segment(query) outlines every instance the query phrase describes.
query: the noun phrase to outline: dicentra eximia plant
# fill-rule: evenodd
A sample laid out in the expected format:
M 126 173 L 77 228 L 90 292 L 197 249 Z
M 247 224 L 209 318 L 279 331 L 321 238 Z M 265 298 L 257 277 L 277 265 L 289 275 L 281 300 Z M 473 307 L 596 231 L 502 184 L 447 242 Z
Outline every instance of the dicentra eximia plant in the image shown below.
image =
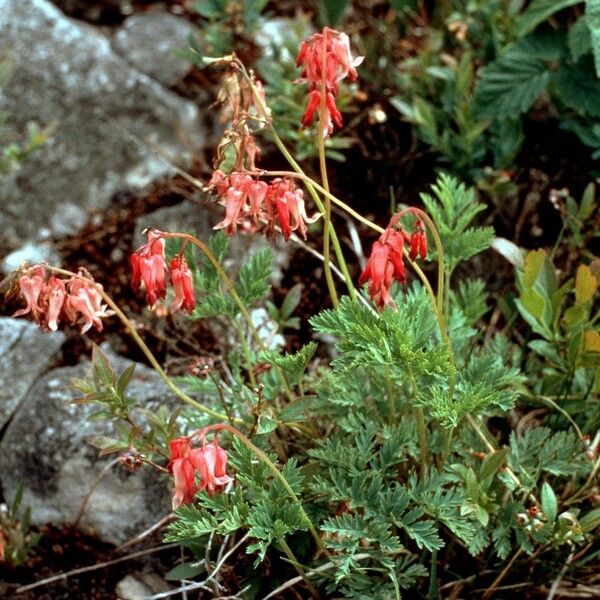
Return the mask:
M 213 357 L 190 357 L 190 375 L 174 381 L 163 369 L 123 311 L 87 271 L 72 272 L 48 265 L 24 266 L 14 279 L 14 288 L 27 304 L 16 315 L 30 314 L 43 328 L 54 330 L 63 322 L 102 329 L 102 320 L 115 314 L 177 398 L 191 410 L 147 412 L 125 393 L 134 369 L 116 375 L 104 355 L 95 348 L 93 382 L 76 382 L 85 400 L 100 405 L 103 417 L 115 419 L 116 438 L 93 440 L 105 452 L 121 452 L 123 464 L 135 469 L 145 463 L 172 475 L 175 516 L 166 538 L 188 543 L 220 535 L 256 555 L 255 569 L 261 570 L 267 552 L 283 553 L 299 576 L 291 579 L 265 578 L 259 589 L 269 598 L 302 583 L 314 597 L 327 591 L 350 598 L 400 598 L 400 589 L 421 586 L 428 575 L 430 598 L 438 595 L 440 553 L 447 548 L 449 557 L 466 552 L 496 563 L 565 546 L 572 553 L 600 523 L 600 511 L 592 508 L 594 479 L 600 467 L 595 431 L 586 443 L 580 429 L 555 433 L 543 427 L 511 435 L 501 448 L 486 426 L 486 416 L 506 412 L 527 389 L 527 381 L 513 361 L 511 343 L 499 334 L 481 343 L 477 325 L 488 310 L 482 281 L 464 279 L 454 291 L 449 284 L 456 266 L 489 246 L 494 231 L 470 225 L 481 207 L 472 191 L 443 174 L 433 188 L 434 196 L 422 194 L 424 208 L 404 207 L 394 214 L 384 228 L 366 219 L 329 191 L 324 142 L 344 123 L 335 101 L 343 80 L 355 81 L 361 58 L 353 57 L 347 35 L 328 28 L 304 41 L 299 49 L 300 84 L 309 86 L 303 128 L 316 121 L 315 140 L 319 151 L 320 183 L 305 173 L 276 133 L 263 86 L 234 55 L 204 61 L 225 68 L 219 99 L 230 124 L 218 147 L 214 174 L 206 187 L 226 209 L 217 227 L 229 234 L 263 231 L 269 239 L 281 232 L 285 240 L 309 240 L 309 225 L 322 221 L 324 275 L 333 307 L 310 319 L 315 330 L 339 340 L 330 366 L 313 366 L 314 341 L 294 354 L 280 354 L 257 327 L 250 310 L 267 299 L 273 254 L 266 249 L 249 258 L 233 279 L 223 267 L 228 241 L 221 232 L 205 242 L 187 233 L 147 230 L 147 242 L 131 256 L 133 290 L 144 288 L 149 308 L 161 306 L 172 287 L 171 312 L 187 311 L 192 319 L 215 317 L 228 321 L 237 338 L 223 341 L 221 363 Z M 379 234 L 361 275 L 353 280 L 331 215 L 331 203 Z M 289 172 L 258 169 L 259 135 L 268 134 L 290 165 Z M 281 327 L 288 323 L 297 302 L 290 295 L 280 309 L 267 305 Z M 437 262 L 437 283 L 433 287 L 416 261 L 426 261 L 431 253 Z M 349 294 L 339 298 L 333 274 L 337 275 Z M 407 290 L 408 272 L 412 270 L 418 278 Z

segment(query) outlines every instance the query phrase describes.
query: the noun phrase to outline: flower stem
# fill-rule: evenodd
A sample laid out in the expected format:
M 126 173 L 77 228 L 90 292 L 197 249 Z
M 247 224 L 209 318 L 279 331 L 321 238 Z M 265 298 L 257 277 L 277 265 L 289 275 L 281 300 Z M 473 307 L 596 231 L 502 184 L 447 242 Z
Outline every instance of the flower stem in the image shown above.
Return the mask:
M 308 191 L 320 212 L 325 214 L 325 208 L 315 189 L 315 182 L 307 176 L 288 150 L 270 121 L 266 125 L 277 147 L 295 172 L 295 174 L 305 182 Z M 352 298 L 356 298 L 356 292 L 336 233 L 331 223 L 328 228 L 331 241 L 341 272 L 342 271 L 349 293 Z M 251 88 L 255 101 L 264 114 L 268 114 L 267 106 L 256 89 L 254 84 L 245 67 L 242 62 L 234 58 L 234 63 L 238 67 Z M 322 186 L 317 186 L 323 190 Z
M 291 549 L 283 537 L 278 539 L 278 543 L 282 548 L 288 559 L 293 566 L 304 581 L 313 598 L 317 599 L 321 596 L 318 591 L 312 582 L 311 582 L 306 573 L 296 558 Z
M 234 284 L 207 245 L 191 234 L 161 232 L 162 237 L 167 238 L 178 238 L 188 242 L 199 248 L 207 257 L 225 284 L 231 296 L 238 307 L 255 341 L 262 351 L 267 352 L 268 348 L 260 337 L 249 313 L 235 288 Z M 285 392 L 289 400 L 294 400 L 295 398 L 280 367 L 273 365 L 278 374 Z
M 100 293 L 103 299 L 114 312 L 121 321 L 144 354 L 154 369 L 173 393 L 182 401 L 192 406 L 198 410 L 218 420 L 227 420 L 228 416 L 203 405 L 189 396 L 174 384 L 136 330 L 135 326 L 112 299 L 104 290 L 102 286 L 91 279 L 80 274 L 78 274 L 56 267 L 45 265 L 48 270 L 71 277 L 76 277 L 85 281 L 90 285 L 94 286 L 96 290 Z M 234 421 L 238 423 L 243 423 L 244 421 L 238 417 L 234 417 Z
M 329 193 L 329 187 L 326 163 L 325 150 L 325 136 L 327 131 L 326 106 L 326 84 L 324 75 L 326 71 L 327 54 L 326 50 L 327 44 L 323 44 L 321 72 L 323 75 L 320 87 L 319 121 L 317 129 L 317 141 L 320 171 L 324 189 Z M 331 198 L 326 194 L 324 206 L 325 208 L 324 215 L 323 240 L 324 272 L 330 295 L 331 300 L 334 308 L 339 307 L 339 301 L 335 287 L 330 266 L 330 228 L 333 229 L 331 222 Z

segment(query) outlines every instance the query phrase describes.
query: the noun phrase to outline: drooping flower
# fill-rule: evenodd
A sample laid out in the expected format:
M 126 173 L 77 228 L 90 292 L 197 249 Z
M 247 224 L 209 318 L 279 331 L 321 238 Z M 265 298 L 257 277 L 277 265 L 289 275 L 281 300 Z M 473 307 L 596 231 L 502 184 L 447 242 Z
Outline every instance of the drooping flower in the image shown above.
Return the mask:
M 164 251 L 164 240 L 161 236 L 161 232 L 153 229 L 148 229 L 148 242 L 133 253 L 130 260 L 133 272 L 132 281 L 132 287 L 137 293 L 143 281 L 146 291 L 146 299 L 149 306 L 153 307 L 158 298 L 164 298 L 166 294 L 166 272 L 167 268 Z
M 293 231 L 298 231 L 303 238 L 307 237 L 307 223 L 313 223 L 320 217 L 319 213 L 311 217 L 307 216 L 303 191 L 297 187 L 291 178 L 275 178 L 269 183 L 255 179 L 244 173 L 233 172 L 228 176 L 219 171 L 215 171 L 207 189 L 215 188 L 226 209 L 225 217 L 212 229 L 225 229 L 230 235 L 240 227 L 252 231 L 259 227 L 260 221 L 266 222 L 266 235 L 270 236 L 274 230 L 275 224 L 279 223 L 285 239 L 289 239 Z
M 83 324 L 81 333 L 86 333 L 93 325 L 99 332 L 103 327 L 101 319 L 113 314 L 103 302 L 101 292 L 102 286 L 93 282 L 90 275 L 81 270 L 78 275 L 74 275 L 65 280 L 52 274 L 46 281 L 46 269 L 40 265 L 32 269 L 30 273 L 19 278 L 19 289 L 27 304 L 25 308 L 17 310 L 13 316 L 19 316 L 31 313 L 38 324 L 51 331 L 57 331 L 60 320 L 65 320 L 72 324 Z
M 339 82 L 347 77 L 351 81 L 357 78 L 356 67 L 362 63 L 364 57 L 352 57 L 348 35 L 326 27 L 320 33 L 315 33 L 301 44 L 296 64 L 303 69 L 297 83 L 307 83 L 309 87 L 309 96 L 307 108 L 302 118 L 302 126 L 307 126 L 312 122 L 315 111 L 319 108 L 321 100 L 321 89 L 325 88 L 325 104 L 323 118 L 323 124 L 324 136 L 332 133 L 334 123 L 340 128 L 342 124 L 342 116 L 334 102 L 339 90 Z
M 193 286 L 193 280 L 191 271 L 183 255 L 179 254 L 171 260 L 170 266 L 171 268 L 171 280 L 175 294 L 175 298 L 173 306 L 173 310 L 179 310 L 182 308 L 192 314 L 195 307 L 195 300 Z
M 113 313 L 107 310 L 107 305 L 102 303 L 102 297 L 99 290 L 83 279 L 79 278 L 74 278 L 69 284 L 69 290 L 64 306 L 64 312 L 67 317 L 73 324 L 78 322 L 82 324 L 81 334 L 86 333 L 93 325 L 98 332 L 104 328 L 101 319 Z M 101 288 L 100 283 L 96 285 Z
M 214 441 L 208 445 L 204 443 L 200 448 L 192 449 L 191 437 L 183 437 L 172 440 L 169 444 L 171 461 L 167 464 L 169 471 L 173 473 L 175 487 L 173 492 L 172 503 L 174 509 L 183 504 L 189 503 L 193 501 L 196 493 L 205 489 L 212 495 L 216 491 L 221 489 L 228 483 L 234 479 L 226 474 L 227 452 L 219 446 L 215 435 Z M 199 475 L 200 480 L 196 484 L 196 474 Z
M 219 446 L 215 435 L 213 442 L 205 445 L 190 452 L 190 460 L 200 475 L 201 481 L 197 491 L 205 489 L 212 495 L 216 489 L 220 489 L 233 480 L 226 472 L 227 458 L 227 452 Z
M 415 226 L 415 229 L 410 237 L 410 247 L 409 258 L 414 261 L 418 256 L 423 260 L 425 260 L 427 256 L 427 239 L 424 224 L 422 220 L 418 219 Z
M 175 487 L 173 492 L 172 503 L 173 510 L 177 508 L 182 504 L 189 503 L 193 501 L 196 492 L 194 468 L 189 459 L 189 455 L 191 450 L 191 440 L 187 437 L 172 440 L 169 444 L 171 459 L 168 465 L 168 469 L 173 473 Z
M 395 306 L 390 293 L 391 286 L 394 280 L 406 284 L 406 272 L 403 260 L 403 250 L 406 237 L 403 231 L 397 231 L 389 226 L 373 245 L 371 255 L 364 270 L 359 279 L 359 284 L 363 285 L 369 280 L 369 296 L 381 309 L 386 305 Z
M 19 278 L 19 285 L 20 291 L 27 304 L 25 308 L 17 310 L 13 315 L 13 317 L 25 315 L 31 312 L 34 318 L 37 322 L 41 309 L 38 302 L 44 286 L 45 280 L 45 270 L 40 266 L 33 271 L 31 275 L 24 275 Z
M 42 290 L 41 301 L 46 318 L 46 326 L 52 331 L 56 331 L 58 327 L 58 322 L 61 316 L 61 312 L 67 295 L 64 281 L 52 275 Z
M 292 232 L 298 230 L 301 236 L 306 240 L 307 236 L 307 223 L 313 223 L 320 217 L 319 213 L 310 217 L 306 213 L 303 191 L 297 188 L 291 179 L 275 178 L 270 185 L 265 198 L 265 214 L 267 222 L 267 236 L 272 232 L 276 221 L 278 221 L 285 240 L 288 240 Z

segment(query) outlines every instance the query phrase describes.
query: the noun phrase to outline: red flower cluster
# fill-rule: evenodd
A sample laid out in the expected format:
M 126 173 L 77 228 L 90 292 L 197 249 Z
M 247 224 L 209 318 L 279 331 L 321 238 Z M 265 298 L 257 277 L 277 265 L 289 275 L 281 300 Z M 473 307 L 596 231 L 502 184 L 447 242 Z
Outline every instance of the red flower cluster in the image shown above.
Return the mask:
M 366 266 L 359 279 L 359 284 L 363 285 L 369 280 L 369 294 L 372 300 L 382 309 L 385 305 L 395 306 L 389 290 L 394 280 L 406 284 L 406 272 L 403 257 L 404 246 L 407 241 L 410 246 L 409 256 L 412 261 L 418 256 L 424 260 L 427 255 L 427 240 L 423 222 L 418 218 L 413 234 L 409 235 L 401 228 L 397 230 L 393 228 L 400 215 L 396 215 L 390 222 L 388 227 L 374 244 Z
M 325 26 L 322 33 L 315 33 L 301 44 L 296 64 L 303 69 L 298 83 L 309 83 L 309 98 L 307 108 L 302 118 L 302 127 L 308 126 L 312 121 L 315 113 L 319 108 L 321 100 L 321 87 L 325 85 L 325 112 L 324 119 L 326 126 L 324 130 L 325 135 L 332 133 L 334 124 L 341 128 L 342 122 L 342 117 L 336 105 L 335 100 L 339 90 L 339 82 L 346 77 L 352 81 L 357 79 L 356 67 L 362 63 L 364 57 L 352 58 L 348 36 Z
M 169 445 L 171 459 L 168 465 L 169 470 L 173 473 L 175 487 L 172 500 L 173 510 L 183 504 L 193 502 L 196 493 L 205 489 L 212 495 L 216 490 L 220 490 L 233 479 L 226 474 L 227 452 L 218 445 L 217 436 L 211 444 L 204 444 L 198 448 L 192 449 L 191 437 L 184 437 L 172 440 Z M 200 478 L 200 482 L 196 484 L 196 472 Z
M 165 242 L 160 231 L 153 229 L 148 229 L 148 242 L 131 255 L 130 261 L 132 268 L 132 287 L 137 293 L 143 283 L 146 290 L 146 299 L 149 306 L 153 307 L 157 299 L 166 297 L 167 265 L 165 255 Z M 184 309 L 191 313 L 195 307 L 195 301 L 192 274 L 182 253 L 170 261 L 171 275 L 171 280 L 175 294 L 172 310 Z
M 297 188 L 292 179 L 275 178 L 269 183 L 254 179 L 245 173 L 235 172 L 227 175 L 217 169 L 208 185 L 208 189 L 214 188 L 226 208 L 225 218 L 214 227 L 214 229 L 225 229 L 230 234 L 234 233 L 238 226 L 251 230 L 257 230 L 260 221 L 266 222 L 266 235 L 271 235 L 278 221 L 285 239 L 288 240 L 292 232 L 297 230 L 305 240 L 307 236 L 306 223 L 314 223 L 320 215 L 308 217 L 305 206 L 303 190 Z
M 21 295 L 27 303 L 26 307 L 15 312 L 13 316 L 19 316 L 31 313 L 35 321 L 44 328 L 52 331 L 56 331 L 61 320 L 65 320 L 72 324 L 82 325 L 81 333 L 86 333 L 93 325 L 100 332 L 103 327 L 101 319 L 112 314 L 106 304 L 102 304 L 101 285 L 90 282 L 87 276 L 74 276 L 67 280 L 62 279 L 54 275 L 46 279 L 46 270 L 41 266 L 37 266 L 30 274 L 21 276 L 19 280 L 19 287 Z

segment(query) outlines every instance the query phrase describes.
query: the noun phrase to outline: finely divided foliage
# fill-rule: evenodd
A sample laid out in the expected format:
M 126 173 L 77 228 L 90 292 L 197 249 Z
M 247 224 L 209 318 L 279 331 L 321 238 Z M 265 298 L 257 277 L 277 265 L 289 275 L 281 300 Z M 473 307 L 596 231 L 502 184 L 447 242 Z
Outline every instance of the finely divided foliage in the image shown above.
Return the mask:
M 352 277 L 330 214 L 332 203 L 356 218 L 357 213 L 329 191 L 323 141 L 342 125 L 341 80 L 355 80 L 362 57 L 353 58 L 349 36 L 326 27 L 302 43 L 297 63 L 309 94 L 303 126 L 318 120 L 316 131 L 322 186 L 306 174 L 289 153 L 274 128 L 263 85 L 234 54 L 207 61 L 227 68 L 219 97 L 230 123 L 217 152 L 214 175 L 207 187 L 225 207 L 224 217 L 207 243 L 189 234 L 148 229 L 148 241 L 131 255 L 134 292 L 144 287 L 147 303 L 157 315 L 188 311 L 190 321 L 206 320 L 218 344 L 217 350 L 187 340 L 196 354 L 182 377 L 169 377 L 124 312 L 84 270 L 76 274 L 52 266 L 25 266 L 8 282 L 27 305 L 15 314 L 30 315 L 42 326 L 55 331 L 62 320 L 102 329 L 101 319 L 116 315 L 170 390 L 186 408 L 149 410 L 127 393 L 135 368 L 116 374 L 102 351 L 94 346 L 92 381 L 75 381 L 84 401 L 100 407 L 90 418 L 112 420 L 115 436 L 92 440 L 104 453 L 121 452 L 119 461 L 128 468 L 159 467 L 172 481 L 174 518 L 167 527 L 166 541 L 182 541 L 195 559 L 176 568 L 181 578 L 218 564 L 206 581 L 223 587 L 222 563 L 232 554 L 245 568 L 236 570 L 231 587 L 270 596 L 301 582 L 314 598 L 321 591 L 351 599 L 401 598 L 401 590 L 429 589 L 429 599 L 438 598 L 441 577 L 467 582 L 486 575 L 485 564 L 500 568 L 500 579 L 521 556 L 555 552 L 586 553 L 600 520 L 595 479 L 600 469 L 600 337 L 596 304 L 600 269 L 597 260 L 575 266 L 573 278 L 556 271 L 554 251 L 515 252 L 517 294 L 492 305 L 482 280 L 468 278 L 469 260 L 487 261 L 495 230 L 485 225 L 486 209 L 475 190 L 444 172 L 421 198 L 424 208 L 400 207 L 384 228 L 359 215 L 359 221 L 379 233 L 360 276 Z M 516 37 L 483 72 L 475 85 L 472 67 L 456 85 L 464 96 L 473 93 L 475 107 L 455 116 L 471 144 L 494 119 L 500 137 L 508 131 L 498 120 L 524 113 L 544 91 L 553 94 L 580 119 L 600 116 L 600 83 L 586 79 L 594 52 L 598 58 L 597 2 L 589 1 L 582 26 L 568 36 L 536 26 L 572 1 L 534 0 L 519 17 Z M 308 320 L 316 335 L 328 344 L 298 342 L 290 353 L 282 350 L 283 330 L 301 326 L 293 314 L 302 297 L 299 287 L 292 288 L 279 308 L 269 298 L 275 253 L 268 247 L 252 252 L 241 265 L 230 264 L 228 236 L 241 230 L 306 240 L 315 220 L 323 219 L 323 270 L 331 305 Z M 582 253 L 586 240 L 585 223 L 596 211 L 593 185 L 579 204 L 569 196 L 563 232 Z M 259 133 L 267 131 L 294 171 L 274 172 L 256 169 Z M 199 12 L 216 27 L 221 0 L 209 3 Z M 252 22 L 267 3 L 253 2 L 243 17 Z M 507 415 L 518 419 L 527 404 L 539 409 L 510 428 Z M 0 519 L 0 561 L 7 553 L 6 529 Z M 479 566 L 484 573 L 465 573 L 462 562 Z M 427 105 L 416 103 L 413 115 L 431 113 Z M 319 212 L 307 217 L 305 195 Z M 437 569 L 443 560 L 449 567 L 442 576 Z M 437 286 L 430 281 L 435 262 Z M 287 577 L 293 567 L 299 578 Z

